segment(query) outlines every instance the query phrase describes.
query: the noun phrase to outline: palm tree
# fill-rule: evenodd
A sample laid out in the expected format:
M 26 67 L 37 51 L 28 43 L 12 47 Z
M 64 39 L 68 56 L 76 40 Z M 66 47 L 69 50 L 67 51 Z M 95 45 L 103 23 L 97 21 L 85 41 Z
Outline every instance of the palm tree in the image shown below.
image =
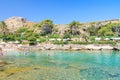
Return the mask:
M 3 41 L 5 38 L 5 37 L 9 31 L 8 31 L 6 23 L 3 21 L 1 21 L 0 24 L 0 31 L 3 36 Z

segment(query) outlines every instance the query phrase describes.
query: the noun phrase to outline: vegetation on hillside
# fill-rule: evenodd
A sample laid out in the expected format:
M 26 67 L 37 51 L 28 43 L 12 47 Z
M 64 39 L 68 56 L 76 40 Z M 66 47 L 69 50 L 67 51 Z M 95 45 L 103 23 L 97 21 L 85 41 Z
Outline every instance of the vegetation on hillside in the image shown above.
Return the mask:
M 63 32 L 64 30 L 64 34 L 62 35 L 60 35 L 58 31 L 55 25 L 52 20 L 46 19 L 48 20 L 42 20 L 44 21 L 35 24 L 32 28 L 26 25 L 27 26 L 21 27 L 17 30 L 13 32 L 9 31 L 9 29 L 4 21 L 1 21 L 0 24 L 0 36 L 1 40 L 8 42 L 11 41 L 18 41 L 22 43 L 25 41 L 26 41 L 31 45 L 32 45 L 43 42 L 49 42 L 57 44 L 66 44 L 70 43 L 77 44 L 75 43 L 82 44 L 87 44 L 87 43 L 89 44 L 94 42 L 95 43 L 99 43 L 100 45 L 100 43 L 104 44 L 103 43 L 108 43 L 102 40 L 105 42 L 95 42 L 95 38 L 97 37 L 101 37 L 102 38 L 108 36 L 112 37 L 116 37 L 120 36 L 120 22 L 118 23 L 108 23 L 103 25 L 103 24 L 95 22 L 90 23 L 89 26 L 84 26 L 83 23 L 81 23 L 77 21 L 73 21 L 66 26 L 66 29 L 62 30 Z M 109 43 L 113 42 L 111 41 L 107 42 Z M 71 39 L 75 39 L 76 37 L 76 40 L 73 40 Z

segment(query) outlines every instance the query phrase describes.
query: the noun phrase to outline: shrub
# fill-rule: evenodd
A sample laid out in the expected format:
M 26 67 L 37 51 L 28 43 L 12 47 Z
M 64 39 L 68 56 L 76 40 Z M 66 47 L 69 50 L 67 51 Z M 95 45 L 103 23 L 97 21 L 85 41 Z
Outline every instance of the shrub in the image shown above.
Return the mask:
M 70 34 L 66 34 L 62 37 L 65 38 L 71 38 L 71 35 Z
M 46 38 L 39 38 L 40 42 L 39 40 L 39 43 L 46 42 L 47 41 Z
M 53 30 L 54 25 L 52 20 L 46 19 L 47 20 L 43 20 L 40 24 L 40 26 L 42 29 L 41 35 L 44 35 L 42 36 L 49 34 L 53 33 L 52 32 L 52 28 Z
M 52 34 L 48 36 L 50 37 L 48 38 L 59 38 L 61 36 L 58 34 Z
M 54 44 L 59 44 L 57 45 L 63 44 L 61 45 L 65 44 L 68 44 L 68 41 L 57 41 L 57 40 L 52 43 Z
M 90 36 L 90 40 L 92 41 L 95 41 L 96 36 Z
M 37 44 L 36 39 L 34 36 L 32 36 L 28 38 L 29 44 L 29 45 L 33 45 Z
M 7 41 L 15 41 L 15 35 L 12 33 L 7 34 L 5 37 L 4 35 L 4 40 Z
M 21 33 L 27 31 L 28 28 L 27 27 L 24 27 L 20 28 L 16 31 L 19 33 Z
M 4 35 L 0 34 L 0 38 L 3 38 L 3 36 Z
M 35 41 L 31 41 L 30 40 L 29 45 L 36 45 L 38 43 Z

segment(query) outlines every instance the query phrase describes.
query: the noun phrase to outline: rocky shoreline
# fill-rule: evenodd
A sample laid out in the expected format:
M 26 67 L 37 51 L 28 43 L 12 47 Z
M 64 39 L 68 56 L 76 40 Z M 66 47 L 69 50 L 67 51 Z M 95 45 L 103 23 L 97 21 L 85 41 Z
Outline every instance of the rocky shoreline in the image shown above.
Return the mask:
M 30 47 L 27 43 L 27 45 L 19 44 L 15 45 L 17 44 L 6 44 L 6 46 L 0 45 L 0 46 L 3 50 L 4 51 L 8 51 L 6 52 L 11 51 L 13 50 L 14 52 L 15 50 L 26 51 L 41 50 L 71 50 L 75 51 L 86 50 L 113 50 L 120 51 L 120 47 L 111 45 L 109 44 L 101 45 L 103 44 L 91 44 L 87 45 L 73 44 L 60 45 L 52 44 L 48 44 L 42 43 L 37 45 L 31 46 Z
M 76 51 L 83 50 L 115 50 L 120 51 L 120 48 L 115 46 L 113 46 L 109 44 L 106 45 L 96 44 L 85 45 L 73 44 L 62 45 L 48 44 L 39 44 L 35 46 L 22 46 L 16 49 L 25 50 L 72 50 Z

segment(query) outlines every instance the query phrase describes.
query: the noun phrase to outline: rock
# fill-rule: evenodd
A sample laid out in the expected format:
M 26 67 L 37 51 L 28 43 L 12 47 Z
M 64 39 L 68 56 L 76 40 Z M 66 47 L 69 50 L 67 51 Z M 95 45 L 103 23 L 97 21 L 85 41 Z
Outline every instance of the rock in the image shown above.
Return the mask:
M 29 46 L 21 47 L 21 50 L 116 50 L 114 49 L 120 50 L 119 48 L 116 48 L 110 45 L 103 45 L 99 44 L 95 45 L 96 44 L 85 45 L 73 44 L 59 45 L 53 44 L 41 43 L 43 44 L 39 44 L 35 46 Z
M 63 50 L 70 50 L 71 48 L 70 44 L 66 45 L 64 45 L 60 48 Z
M 65 31 L 68 25 L 66 24 L 57 24 L 56 27 L 58 30 L 58 34 L 63 35 L 64 35 L 64 31 Z
M 12 32 L 15 30 L 16 30 L 21 27 L 25 26 L 25 23 L 28 22 L 26 18 L 20 17 L 14 16 L 16 17 L 12 17 L 6 20 L 5 21 L 5 22 L 8 27 L 8 30 L 9 28 Z M 13 30 L 11 30 L 11 29 L 12 29 Z
M 101 44 L 97 45 L 91 44 L 93 45 L 87 45 L 86 48 L 88 50 L 113 50 L 113 47 L 109 45 L 99 45 Z
M 113 50 L 118 51 L 120 51 L 120 48 L 114 47 Z

